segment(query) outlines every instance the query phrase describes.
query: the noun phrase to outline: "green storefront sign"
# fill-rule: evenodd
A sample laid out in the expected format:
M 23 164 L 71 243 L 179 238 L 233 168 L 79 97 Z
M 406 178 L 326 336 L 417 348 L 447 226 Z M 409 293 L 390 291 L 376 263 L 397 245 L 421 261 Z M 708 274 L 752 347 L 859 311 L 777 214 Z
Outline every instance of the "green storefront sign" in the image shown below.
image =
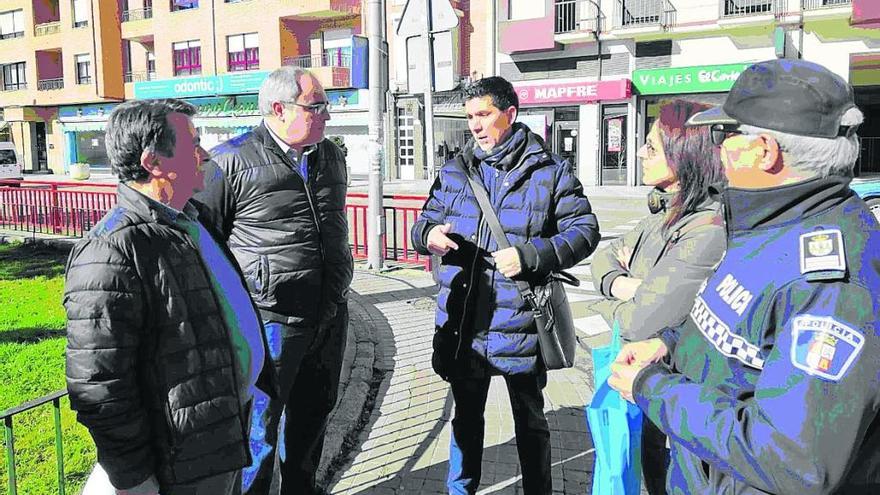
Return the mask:
M 725 92 L 729 90 L 740 74 L 751 63 L 739 63 L 735 64 L 639 70 L 634 71 L 632 79 L 633 84 L 639 94 L 644 95 L 719 92 Z
M 263 71 L 226 74 L 218 76 L 208 76 L 179 78 L 140 82 L 135 83 L 134 90 L 135 98 L 185 98 L 220 95 L 257 93 L 268 72 Z

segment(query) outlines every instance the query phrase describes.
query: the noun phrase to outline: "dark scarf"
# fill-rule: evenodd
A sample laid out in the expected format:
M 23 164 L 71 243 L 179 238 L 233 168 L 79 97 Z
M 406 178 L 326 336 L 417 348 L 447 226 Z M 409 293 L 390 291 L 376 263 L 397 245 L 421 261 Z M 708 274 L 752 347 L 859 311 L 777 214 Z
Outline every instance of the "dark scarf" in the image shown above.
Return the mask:
M 484 151 L 474 143 L 474 158 L 481 162 L 506 172 L 518 165 L 528 144 L 530 132 L 527 126 L 520 123 L 514 123 L 511 129 L 511 134 L 505 141 L 488 151 Z

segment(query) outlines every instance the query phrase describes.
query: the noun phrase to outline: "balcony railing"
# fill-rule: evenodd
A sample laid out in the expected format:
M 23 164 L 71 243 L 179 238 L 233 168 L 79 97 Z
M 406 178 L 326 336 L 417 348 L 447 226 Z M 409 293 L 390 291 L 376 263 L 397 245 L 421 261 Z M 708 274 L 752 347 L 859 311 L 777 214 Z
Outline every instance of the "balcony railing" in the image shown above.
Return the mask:
M 53 22 L 43 23 L 35 26 L 35 36 L 44 36 L 54 34 L 60 32 L 61 26 L 60 21 L 55 21 Z
M 617 0 L 615 7 L 615 28 L 623 28 L 653 26 L 669 27 L 675 24 L 676 10 L 669 0 Z
M 150 19 L 153 17 L 153 11 L 151 7 L 146 8 L 126 10 L 122 12 L 122 22 L 135 21 L 137 20 Z
M 154 80 L 156 79 L 156 73 L 152 71 L 133 71 L 124 73 L 124 82 L 128 83 L 133 82 L 138 82 Z
M 323 67 L 338 67 L 351 68 L 351 55 L 346 53 L 338 52 L 329 52 L 331 53 L 316 54 L 294 57 L 285 57 L 283 64 L 305 69 Z
M 0 85 L 0 90 L 5 91 L 12 91 L 27 90 L 27 83 L 21 82 L 23 83 L 4 83 L 1 87 Z
M 64 82 L 63 78 L 55 78 L 49 79 L 39 80 L 37 87 L 38 91 L 43 91 L 63 89 L 64 87 Z
M 852 4 L 852 0 L 802 0 L 802 8 L 804 11 L 838 7 Z
M 557 0 L 555 6 L 555 23 L 554 30 L 555 34 L 560 34 L 576 32 L 599 32 L 601 29 L 601 13 L 598 7 L 596 0 Z
M 733 18 L 762 15 L 775 15 L 780 12 L 781 0 L 720 0 L 720 18 Z

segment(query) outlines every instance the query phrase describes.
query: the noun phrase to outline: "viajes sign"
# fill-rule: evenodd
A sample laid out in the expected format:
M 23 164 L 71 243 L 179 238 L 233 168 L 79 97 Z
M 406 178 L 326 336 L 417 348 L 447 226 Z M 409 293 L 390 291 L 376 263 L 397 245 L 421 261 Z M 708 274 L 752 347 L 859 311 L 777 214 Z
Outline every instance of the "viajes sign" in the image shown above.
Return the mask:
M 732 64 L 639 70 L 634 71 L 632 81 L 639 94 L 646 95 L 688 93 L 723 92 L 728 91 L 739 76 L 751 64 L 747 63 Z

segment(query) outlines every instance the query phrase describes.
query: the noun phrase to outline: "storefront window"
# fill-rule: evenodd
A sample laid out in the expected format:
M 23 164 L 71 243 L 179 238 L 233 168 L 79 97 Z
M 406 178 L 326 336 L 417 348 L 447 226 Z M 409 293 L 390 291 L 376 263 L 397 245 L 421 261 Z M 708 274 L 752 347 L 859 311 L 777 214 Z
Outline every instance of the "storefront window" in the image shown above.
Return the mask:
M 627 105 L 609 105 L 603 107 L 601 154 L 601 185 L 627 185 L 627 144 L 626 140 L 627 118 Z
M 100 168 L 109 168 L 109 159 L 107 156 L 105 146 L 105 133 L 102 131 L 87 131 L 83 132 L 78 132 L 76 136 L 76 157 L 75 162 L 89 164 L 91 169 Z

